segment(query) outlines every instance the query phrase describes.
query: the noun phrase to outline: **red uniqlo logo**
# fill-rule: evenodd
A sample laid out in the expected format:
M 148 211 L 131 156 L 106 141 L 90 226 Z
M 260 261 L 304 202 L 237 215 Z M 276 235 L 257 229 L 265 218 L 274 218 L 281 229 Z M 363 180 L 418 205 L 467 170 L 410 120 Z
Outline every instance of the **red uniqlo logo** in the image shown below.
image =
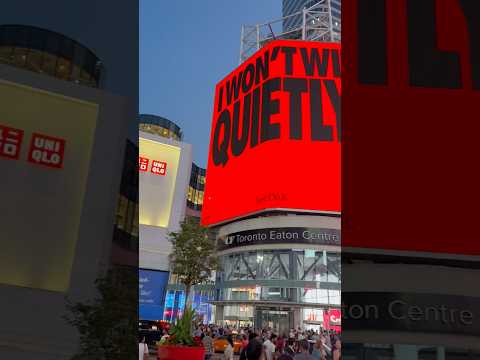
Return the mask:
M 31 139 L 28 157 L 29 162 L 55 168 L 63 168 L 63 163 L 65 144 L 65 140 L 58 138 L 40 134 L 34 133 Z
M 151 171 L 153 174 L 165 176 L 166 174 L 167 163 L 155 160 L 153 160 L 152 163 Z
M 139 170 L 142 171 L 147 171 L 148 169 L 149 159 L 143 157 L 139 157 Z
M 18 159 L 20 154 L 20 149 L 23 138 L 24 131 L 19 129 L 12 128 L 0 125 L 0 156 L 9 158 L 14 159 Z

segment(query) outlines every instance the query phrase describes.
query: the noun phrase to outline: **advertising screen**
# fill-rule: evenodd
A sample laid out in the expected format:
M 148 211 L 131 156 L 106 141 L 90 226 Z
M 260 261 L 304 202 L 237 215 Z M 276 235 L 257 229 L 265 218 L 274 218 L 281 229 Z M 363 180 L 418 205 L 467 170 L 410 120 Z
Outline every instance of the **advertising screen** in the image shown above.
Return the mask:
M 353 0 L 342 11 L 342 37 L 350 39 L 342 48 L 345 65 L 342 74 L 344 92 L 342 97 L 343 123 L 342 173 L 343 177 L 342 200 L 342 247 L 374 249 L 467 255 L 480 255 L 480 237 L 477 230 L 480 174 L 476 170 L 480 148 L 479 143 L 480 63 L 478 18 L 480 11 L 479 1 L 438 0 L 434 1 L 367 1 Z
M 142 136 L 139 139 L 139 196 L 140 200 L 139 219 L 139 224 L 163 227 L 168 227 L 172 208 L 177 174 L 181 150 L 180 148 L 169 144 L 164 144 Z
M 340 212 L 340 172 L 341 122 L 340 99 L 341 94 L 340 67 L 340 45 L 331 43 L 277 40 L 271 42 L 258 51 L 220 82 L 216 85 L 205 194 L 201 221 L 205 225 L 212 225 L 268 209 L 287 209 L 320 212 Z
M 82 212 L 98 115 L 98 105 L 93 103 L 1 80 L 0 85 L 0 96 L 2 103 L 0 110 L 0 170 L 2 181 L 0 216 L 2 220 L 1 236 L 3 240 L 0 254 L 0 284 L 4 284 L 66 293 L 70 284 L 70 277 L 78 239 Z
M 169 273 L 170 272 L 139 269 L 139 318 L 142 320 L 161 320 L 163 316 L 166 287 L 168 283 Z

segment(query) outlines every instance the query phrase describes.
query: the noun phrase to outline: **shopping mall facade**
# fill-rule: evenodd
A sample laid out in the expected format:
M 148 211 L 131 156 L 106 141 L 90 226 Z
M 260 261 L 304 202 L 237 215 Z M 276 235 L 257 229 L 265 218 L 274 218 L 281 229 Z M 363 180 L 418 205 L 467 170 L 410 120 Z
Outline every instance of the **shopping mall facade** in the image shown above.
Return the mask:
M 139 320 L 165 320 L 173 323 L 180 316 L 185 303 L 184 286 L 177 281 L 176 275 L 171 273 L 168 256 L 172 250 L 168 233 L 180 230 L 180 224 L 186 217 L 199 218 L 202 207 L 205 182 L 205 170 L 192 161 L 192 146 L 183 141 L 183 134 L 180 127 L 171 120 L 157 115 L 141 114 L 139 118 L 139 191 L 140 204 L 139 215 L 139 296 Z M 208 302 L 213 296 L 212 287 L 199 285 L 193 291 L 193 305 L 197 312 L 204 317 L 204 322 L 212 322 L 214 316 L 213 305 Z
M 323 327 L 340 325 L 334 317 L 330 325 L 325 324 L 329 310 L 333 315 L 340 307 L 340 217 L 286 213 L 269 213 L 262 216 L 231 222 L 217 228 L 217 244 L 222 270 L 217 273 L 215 288 L 216 322 L 223 325 L 238 326 L 253 326 L 257 328 L 271 327 L 279 333 L 287 333 L 292 328 L 319 329 Z

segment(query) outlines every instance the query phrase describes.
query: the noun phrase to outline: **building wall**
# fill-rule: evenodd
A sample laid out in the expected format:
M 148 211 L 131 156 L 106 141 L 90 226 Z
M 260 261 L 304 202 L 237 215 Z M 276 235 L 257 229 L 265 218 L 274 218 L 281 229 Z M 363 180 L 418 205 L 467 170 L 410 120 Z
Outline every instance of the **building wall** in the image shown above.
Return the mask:
M 171 247 L 168 237 L 168 233 L 179 229 L 180 223 L 185 217 L 186 199 L 187 189 L 189 184 L 192 159 L 192 152 L 191 145 L 147 133 L 140 132 L 140 157 L 145 156 L 142 141 L 146 140 L 159 145 L 157 159 L 150 160 L 162 160 L 162 151 L 171 148 L 178 152 L 178 157 L 167 160 L 167 172 L 165 176 L 151 174 L 150 169 L 146 172 L 140 172 L 140 218 L 139 233 L 140 239 L 139 264 L 141 268 L 169 271 L 168 257 Z M 170 172 L 175 167 L 175 174 Z
M 94 52 L 104 64 L 104 74 L 101 84 L 101 88 L 118 95 L 124 96 L 131 101 L 130 116 L 130 121 L 128 133 L 131 141 L 137 142 L 138 132 L 138 124 L 136 120 L 138 113 L 138 71 L 131 71 L 138 68 L 138 47 L 139 29 L 138 22 L 139 16 L 138 1 L 126 1 L 116 3 L 113 11 L 111 2 L 92 0 L 76 1 L 50 0 L 46 2 L 26 0 L 19 0 L 9 3 L 8 10 L 0 12 L 0 24 L 10 24 L 29 25 L 43 28 L 60 33 L 77 41 Z
M 98 108 L 90 157 L 87 164 L 87 176 L 80 214 L 73 215 L 67 219 L 62 219 L 63 213 L 72 213 L 67 204 L 76 194 L 57 187 L 57 181 L 44 181 L 48 170 L 34 164 L 25 168 L 23 176 L 16 181 L 10 177 L 10 186 L 3 188 L 2 198 L 9 199 L 8 193 L 25 194 L 33 190 L 38 190 L 27 199 L 19 197 L 17 202 L 11 204 L 10 212 L 16 215 L 7 220 L 8 228 L 2 230 L 10 234 L 9 254 L 16 253 L 21 242 L 22 267 L 29 266 L 37 270 L 32 274 L 31 285 L 17 286 L 12 283 L 0 285 L 0 354 L 9 352 L 14 359 L 69 359 L 78 346 L 78 335 L 75 328 L 67 324 L 63 317 L 66 312 L 66 296 L 73 302 L 87 300 L 94 295 L 94 282 L 109 266 L 115 205 L 118 195 L 128 121 L 128 100 L 99 90 L 81 86 L 13 67 L 0 65 L 0 79 L 38 90 L 47 91 L 43 96 L 49 97 L 49 101 L 60 101 L 65 96 L 81 102 L 85 101 L 91 104 L 97 104 Z M 67 223 L 78 223 L 69 280 L 66 288 L 45 289 L 46 285 L 35 274 L 46 273 L 52 264 L 35 249 L 41 243 L 40 249 L 46 249 L 55 254 L 55 242 L 62 236 L 61 229 Z M 44 115 L 45 121 L 37 124 L 52 135 L 68 128 L 82 130 L 82 121 L 69 122 L 69 114 L 62 114 L 63 121 L 57 123 L 51 122 L 49 117 Z M 74 135 L 66 144 L 64 169 L 50 169 L 48 176 L 55 177 L 77 165 L 69 148 L 80 139 Z M 3 103 L 1 112 L 16 113 L 26 116 L 34 108 L 24 109 L 18 106 L 18 102 Z M 15 165 L 10 161 L 17 161 L 19 166 L 24 166 L 26 161 L 23 155 L 19 160 L 0 160 L 4 173 L 11 173 L 5 167 Z M 48 110 L 42 104 L 37 110 L 39 116 Z M 49 110 L 57 113 L 61 107 L 54 107 Z M 21 209 L 26 200 L 32 205 Z M 25 103 L 31 103 L 29 98 L 25 98 Z M 7 121 L 16 121 L 9 116 Z

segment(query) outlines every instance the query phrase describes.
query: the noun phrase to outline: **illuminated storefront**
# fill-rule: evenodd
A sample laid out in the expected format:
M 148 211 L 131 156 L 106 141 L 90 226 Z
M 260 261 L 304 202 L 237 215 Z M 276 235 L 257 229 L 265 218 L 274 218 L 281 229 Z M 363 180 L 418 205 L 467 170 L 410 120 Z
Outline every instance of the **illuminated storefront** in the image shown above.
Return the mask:
M 217 273 L 215 288 L 216 323 L 237 326 L 273 327 L 279 333 L 288 333 L 289 329 L 295 327 L 318 329 L 331 326 L 324 321 L 324 313 L 340 309 L 340 282 L 341 276 L 340 261 L 340 218 L 308 215 L 296 215 L 290 214 L 242 220 L 218 227 L 217 247 L 219 251 L 222 270 Z
M 204 289 L 195 289 L 191 297 L 192 299 L 192 307 L 196 312 L 203 324 L 209 324 L 214 322 L 214 306 L 210 303 L 213 299 L 212 290 L 208 287 Z M 183 309 L 185 305 L 185 294 L 184 290 L 176 288 L 176 286 L 170 285 L 166 293 L 164 307 L 163 320 L 171 322 L 175 322 L 182 314 Z

